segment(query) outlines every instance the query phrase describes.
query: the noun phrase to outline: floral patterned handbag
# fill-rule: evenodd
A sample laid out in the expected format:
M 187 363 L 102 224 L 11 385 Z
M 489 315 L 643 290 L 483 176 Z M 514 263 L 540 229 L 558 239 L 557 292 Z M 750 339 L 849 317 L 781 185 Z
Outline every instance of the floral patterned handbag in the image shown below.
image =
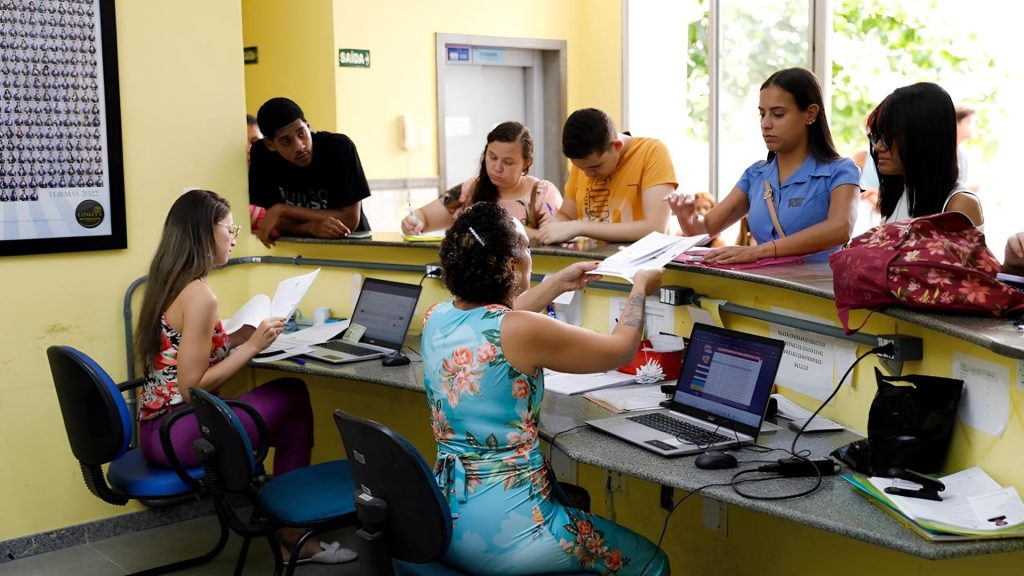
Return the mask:
M 848 325 L 849 310 L 856 308 L 878 308 L 891 305 L 948 313 L 959 313 L 999 317 L 1007 314 L 1024 312 L 1024 293 L 999 282 L 996 277 L 1001 265 L 986 246 L 983 234 L 977 230 L 967 216 L 958 212 L 948 212 L 886 224 L 875 228 L 853 239 L 848 247 L 832 254 L 829 260 L 833 273 L 833 288 L 838 315 L 847 333 L 853 332 Z

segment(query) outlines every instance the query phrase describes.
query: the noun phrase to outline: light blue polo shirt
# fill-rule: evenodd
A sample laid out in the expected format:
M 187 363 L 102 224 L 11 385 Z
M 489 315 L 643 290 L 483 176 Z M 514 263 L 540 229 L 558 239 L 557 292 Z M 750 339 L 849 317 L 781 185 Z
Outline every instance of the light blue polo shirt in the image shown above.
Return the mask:
M 764 196 L 766 180 L 770 183 L 775 199 L 776 209 L 780 223 L 787 237 L 827 219 L 832 190 L 846 183 L 859 187 L 860 173 L 855 163 L 848 157 L 821 163 L 810 154 L 803 164 L 789 178 L 784 185 L 780 186 L 777 160 L 756 162 L 745 171 L 735 186 L 747 194 L 749 207 L 748 216 L 750 230 L 758 245 L 780 237 L 775 229 Z M 811 261 L 827 261 L 829 255 L 841 247 L 837 246 L 807 257 Z

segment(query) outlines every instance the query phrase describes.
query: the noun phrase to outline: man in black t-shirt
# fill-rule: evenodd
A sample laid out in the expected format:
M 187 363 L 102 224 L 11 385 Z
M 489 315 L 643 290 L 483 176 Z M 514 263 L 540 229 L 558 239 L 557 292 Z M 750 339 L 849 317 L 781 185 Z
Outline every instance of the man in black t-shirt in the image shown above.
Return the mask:
M 369 231 L 369 226 L 361 207 L 361 201 L 371 195 L 355 145 L 346 135 L 327 132 L 312 132 L 300 107 L 288 98 L 273 98 L 262 105 L 257 114 L 257 124 L 266 138 L 252 146 L 249 173 L 249 197 L 252 211 L 266 210 L 253 224 L 254 231 L 266 246 L 272 246 L 277 235 L 311 236 L 321 238 L 344 238 L 354 231 Z

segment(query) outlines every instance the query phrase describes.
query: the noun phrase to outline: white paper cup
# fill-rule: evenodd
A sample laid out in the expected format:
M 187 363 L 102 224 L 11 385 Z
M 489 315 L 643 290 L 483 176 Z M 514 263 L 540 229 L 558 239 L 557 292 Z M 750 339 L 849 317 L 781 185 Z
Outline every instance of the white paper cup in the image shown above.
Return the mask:
M 315 308 L 313 312 L 313 325 L 321 325 L 325 323 L 329 319 L 331 314 L 331 308 L 324 306 Z

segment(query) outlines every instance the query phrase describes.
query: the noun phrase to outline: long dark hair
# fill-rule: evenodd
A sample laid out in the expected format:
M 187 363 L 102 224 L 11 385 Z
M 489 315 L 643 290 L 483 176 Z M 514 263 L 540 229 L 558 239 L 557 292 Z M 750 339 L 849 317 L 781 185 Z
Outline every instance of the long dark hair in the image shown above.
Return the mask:
M 775 86 L 789 93 L 793 98 L 799 110 L 805 111 L 813 104 L 818 106 L 818 114 L 812 123 L 806 126 L 809 152 L 818 161 L 831 161 L 840 157 L 835 147 L 827 121 L 821 87 L 815 75 L 810 71 L 803 68 L 795 67 L 781 70 L 774 73 L 761 85 L 760 90 L 764 90 L 770 86 Z M 769 162 L 775 158 L 776 152 L 770 151 L 767 158 Z
M 442 267 L 442 282 L 452 295 L 461 300 L 477 304 L 511 304 L 510 297 L 518 293 L 519 280 L 511 264 L 518 264 L 520 257 L 519 246 L 520 240 L 515 224 L 508 212 L 494 202 L 479 202 L 473 204 L 463 212 L 447 231 L 440 247 L 440 256 Z
M 166 218 L 160 242 L 150 265 L 135 336 L 135 351 L 138 358 L 147 370 L 151 368 L 153 359 L 160 349 L 161 333 L 160 318 L 170 304 L 190 282 L 207 276 L 213 267 L 216 244 L 214 237 L 214 226 L 230 214 L 230 206 L 227 200 L 211 191 L 193 189 L 180 196 L 173 204 Z
M 476 183 L 471 193 L 469 203 L 482 202 L 496 202 L 499 198 L 499 192 L 496 186 L 490 179 L 487 173 L 486 166 L 487 147 L 493 142 L 513 143 L 517 141 L 521 143 L 522 153 L 525 162 L 524 175 L 528 172 L 533 160 L 534 150 L 534 140 L 528 128 L 519 122 L 510 121 L 501 123 L 489 132 L 487 136 L 487 143 L 481 156 L 480 167 Z
M 881 214 L 887 218 L 893 214 L 901 196 L 906 189 L 908 210 L 911 217 L 940 213 L 948 196 L 956 186 L 959 176 L 957 157 L 957 125 L 955 108 L 948 93 L 937 84 L 922 82 L 897 89 L 883 100 L 869 117 L 868 126 L 871 134 L 883 136 L 898 155 L 903 167 L 903 175 L 879 175 L 880 204 Z M 870 150 L 873 159 L 877 160 L 873 145 Z

